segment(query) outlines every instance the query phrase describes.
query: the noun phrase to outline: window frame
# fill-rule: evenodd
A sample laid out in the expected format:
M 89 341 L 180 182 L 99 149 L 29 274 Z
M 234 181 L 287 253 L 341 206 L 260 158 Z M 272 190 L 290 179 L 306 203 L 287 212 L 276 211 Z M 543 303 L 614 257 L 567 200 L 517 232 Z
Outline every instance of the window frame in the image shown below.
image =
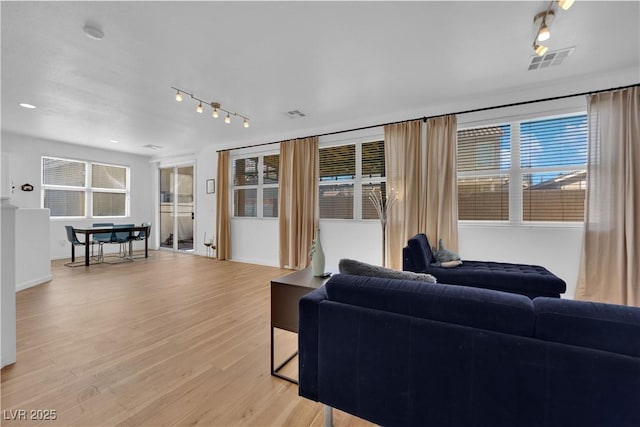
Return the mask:
M 130 167 L 128 166 L 102 162 L 46 155 L 42 155 L 40 162 L 41 185 L 40 200 L 40 204 L 41 208 L 45 208 L 44 203 L 46 190 L 52 190 L 75 191 L 84 193 L 85 197 L 84 204 L 84 215 L 62 216 L 50 216 L 50 219 L 60 219 L 64 220 L 75 219 L 94 219 L 117 218 L 125 218 L 130 217 L 130 198 L 131 180 Z M 71 186 L 55 184 L 44 184 L 44 159 L 50 159 L 62 161 L 80 163 L 84 164 L 85 170 L 85 179 L 84 186 Z M 95 187 L 91 186 L 92 180 L 92 169 L 93 165 L 99 165 L 126 169 L 126 189 L 114 189 Z M 116 215 L 98 216 L 93 213 L 93 193 L 108 193 L 125 194 L 125 210 L 124 215 Z
M 509 180 L 509 220 L 469 220 L 457 219 L 461 225 L 521 226 L 546 227 L 582 227 L 585 221 L 560 221 L 524 220 L 523 203 L 524 203 L 523 190 L 524 175 L 543 172 L 559 172 L 577 170 L 586 170 L 587 164 L 579 164 L 530 167 L 521 167 L 521 146 L 520 127 L 522 123 L 543 120 L 559 119 L 567 117 L 588 116 L 585 108 L 573 108 L 567 111 L 557 112 L 540 112 L 510 116 L 506 118 L 498 117 L 477 122 L 459 123 L 457 132 L 482 127 L 509 125 L 510 129 L 510 165 L 508 169 L 483 170 L 479 172 L 457 172 L 456 180 L 462 177 L 479 177 L 507 175 Z
M 385 167 L 384 176 L 378 177 L 363 177 L 362 172 L 362 145 L 369 143 L 382 142 L 383 146 L 383 157 L 384 155 L 384 135 L 371 135 L 369 136 L 353 137 L 338 141 L 334 141 L 319 143 L 318 151 L 318 156 L 320 156 L 320 150 L 333 147 L 355 145 L 355 175 L 353 179 L 335 180 L 321 181 L 319 175 L 318 186 L 318 194 L 319 196 L 320 187 L 339 184 L 346 184 L 353 185 L 353 207 L 352 218 L 324 218 L 319 215 L 319 221 L 379 221 L 379 218 L 363 218 L 363 186 L 374 184 L 386 184 L 387 179 L 386 174 L 386 164 Z
M 231 156 L 231 166 L 230 170 L 231 176 L 230 202 L 231 214 L 231 219 L 250 220 L 260 219 L 273 220 L 278 220 L 280 212 L 277 216 L 264 216 L 264 189 L 273 188 L 279 189 L 280 173 L 278 169 L 278 182 L 274 183 L 264 183 L 264 157 L 277 155 L 279 160 L 280 153 L 279 150 L 268 150 L 270 151 L 252 152 L 243 153 Z M 257 168 L 258 184 L 239 185 L 235 185 L 235 169 L 237 160 L 252 158 L 258 158 Z M 237 216 L 235 210 L 235 189 L 256 189 L 256 216 Z

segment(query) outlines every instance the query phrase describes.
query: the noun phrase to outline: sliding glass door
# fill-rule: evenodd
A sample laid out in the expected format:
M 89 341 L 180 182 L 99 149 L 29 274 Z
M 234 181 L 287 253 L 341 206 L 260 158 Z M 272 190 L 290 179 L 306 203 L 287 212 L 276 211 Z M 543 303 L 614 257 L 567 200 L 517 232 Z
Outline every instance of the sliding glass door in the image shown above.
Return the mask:
M 160 204 L 159 208 L 160 214 L 160 247 L 170 249 L 184 251 L 192 251 L 194 240 L 194 167 L 190 166 L 160 168 Z

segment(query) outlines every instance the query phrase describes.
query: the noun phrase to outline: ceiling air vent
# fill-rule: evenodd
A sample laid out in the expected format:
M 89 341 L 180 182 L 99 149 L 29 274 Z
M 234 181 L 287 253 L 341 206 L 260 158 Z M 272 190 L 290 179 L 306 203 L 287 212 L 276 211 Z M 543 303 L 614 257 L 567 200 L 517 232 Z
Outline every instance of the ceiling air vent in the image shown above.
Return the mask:
M 297 110 L 293 110 L 289 111 L 286 113 L 289 118 L 293 119 L 297 118 L 306 117 L 306 114 L 296 109 Z
M 565 59 L 575 50 L 575 47 L 565 48 L 566 49 L 557 50 L 549 52 L 542 56 L 533 56 L 530 64 L 527 70 L 535 70 L 545 68 L 562 64 Z

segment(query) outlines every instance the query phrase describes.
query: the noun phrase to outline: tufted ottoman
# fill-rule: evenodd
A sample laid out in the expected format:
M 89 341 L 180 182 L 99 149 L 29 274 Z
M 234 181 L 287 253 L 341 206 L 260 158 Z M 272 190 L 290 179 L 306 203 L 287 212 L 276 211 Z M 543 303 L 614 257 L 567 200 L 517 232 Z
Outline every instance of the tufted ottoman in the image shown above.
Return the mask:
M 419 234 L 409 239 L 407 246 L 403 250 L 403 270 L 432 274 L 439 283 L 460 285 L 491 289 L 524 295 L 533 298 L 540 296 L 559 298 L 566 290 L 566 283 L 561 279 L 542 266 L 481 261 L 475 261 L 463 260 L 462 265 L 452 268 L 434 267 L 430 265 L 433 261 L 433 255 L 427 237 L 423 234 Z

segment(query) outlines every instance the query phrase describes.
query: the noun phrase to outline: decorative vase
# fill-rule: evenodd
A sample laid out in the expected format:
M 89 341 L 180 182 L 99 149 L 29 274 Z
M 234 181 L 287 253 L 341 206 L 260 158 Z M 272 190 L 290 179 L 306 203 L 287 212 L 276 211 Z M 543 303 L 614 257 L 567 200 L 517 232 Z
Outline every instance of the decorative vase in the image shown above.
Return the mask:
M 311 264 L 312 272 L 314 276 L 319 277 L 324 276 L 325 272 L 325 255 L 322 246 L 320 236 L 320 228 L 317 231 L 316 239 L 313 241 L 311 249 Z

